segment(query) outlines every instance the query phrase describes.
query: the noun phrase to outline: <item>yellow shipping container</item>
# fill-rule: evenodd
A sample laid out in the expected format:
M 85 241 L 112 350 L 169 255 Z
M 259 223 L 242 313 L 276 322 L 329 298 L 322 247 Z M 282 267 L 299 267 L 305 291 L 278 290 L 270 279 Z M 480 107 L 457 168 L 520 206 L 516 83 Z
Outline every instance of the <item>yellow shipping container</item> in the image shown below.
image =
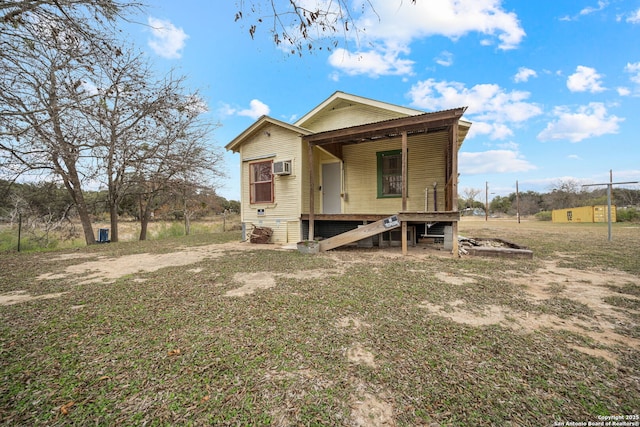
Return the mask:
M 593 223 L 608 222 L 608 207 L 605 205 L 600 205 L 598 206 L 586 206 L 573 208 L 553 210 L 552 213 L 552 221 L 560 223 Z M 616 222 L 616 207 L 612 205 L 612 222 Z

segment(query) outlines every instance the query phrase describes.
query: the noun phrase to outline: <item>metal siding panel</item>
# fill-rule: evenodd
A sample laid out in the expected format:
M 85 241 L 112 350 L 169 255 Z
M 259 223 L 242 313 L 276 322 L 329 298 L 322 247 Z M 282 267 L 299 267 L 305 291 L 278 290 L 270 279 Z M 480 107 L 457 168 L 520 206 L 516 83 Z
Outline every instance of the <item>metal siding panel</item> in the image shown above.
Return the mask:
M 563 223 L 571 223 L 569 222 L 581 223 L 608 222 L 608 206 L 604 205 L 600 205 L 598 206 L 586 206 L 562 209 L 557 209 L 552 211 L 552 222 Z M 616 222 L 616 207 L 612 205 L 612 222 Z

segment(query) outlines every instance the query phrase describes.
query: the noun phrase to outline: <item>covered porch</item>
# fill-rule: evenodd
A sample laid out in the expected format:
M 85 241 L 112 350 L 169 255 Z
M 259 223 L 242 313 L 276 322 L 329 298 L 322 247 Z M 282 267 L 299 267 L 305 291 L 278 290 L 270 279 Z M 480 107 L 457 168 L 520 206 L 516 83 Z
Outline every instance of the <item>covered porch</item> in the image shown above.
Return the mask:
M 471 124 L 465 122 L 461 125 L 460 120 L 466 108 L 448 110 L 423 114 L 302 136 L 302 140 L 307 143 L 309 174 L 309 211 L 301 215 L 301 219 L 306 226 L 306 235 L 310 238 L 317 236 L 316 231 L 320 228 L 326 230 L 325 224 L 334 224 L 344 226 L 349 223 L 359 224 L 380 223 L 381 228 L 384 220 L 393 216 L 398 223 L 397 228 L 400 228 L 402 251 L 407 254 L 408 240 L 407 235 L 409 230 L 417 225 L 422 226 L 422 235 L 428 235 L 428 224 L 449 224 L 452 236 L 457 236 L 458 221 L 460 217 L 457 207 L 458 150 Z M 401 157 L 401 191 L 396 200 L 394 208 L 374 213 L 318 213 L 316 207 L 316 195 L 318 188 L 317 176 L 316 147 L 343 162 L 345 147 L 357 144 L 374 144 L 393 139 L 399 140 Z M 415 210 L 415 204 L 408 210 L 408 138 L 419 135 L 426 135 L 437 133 L 446 132 L 447 141 L 444 156 L 445 161 L 438 180 L 444 183 L 444 206 L 438 209 L 437 197 L 429 204 L 429 196 L 425 194 L 424 211 Z M 457 237 L 452 242 L 452 253 L 457 253 Z M 435 183 L 424 181 L 423 185 L 428 188 Z M 369 233 L 375 233 L 376 227 L 371 225 Z M 429 150 L 429 146 L 420 149 Z

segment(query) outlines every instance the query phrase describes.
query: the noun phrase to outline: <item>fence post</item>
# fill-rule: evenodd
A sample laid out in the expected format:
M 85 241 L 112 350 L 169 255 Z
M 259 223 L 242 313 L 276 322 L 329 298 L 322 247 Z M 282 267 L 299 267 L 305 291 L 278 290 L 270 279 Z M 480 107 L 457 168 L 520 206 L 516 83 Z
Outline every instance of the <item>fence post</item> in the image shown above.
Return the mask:
M 22 251 L 21 250 L 21 233 L 22 217 L 20 212 L 19 214 L 19 218 L 18 237 L 18 252 Z

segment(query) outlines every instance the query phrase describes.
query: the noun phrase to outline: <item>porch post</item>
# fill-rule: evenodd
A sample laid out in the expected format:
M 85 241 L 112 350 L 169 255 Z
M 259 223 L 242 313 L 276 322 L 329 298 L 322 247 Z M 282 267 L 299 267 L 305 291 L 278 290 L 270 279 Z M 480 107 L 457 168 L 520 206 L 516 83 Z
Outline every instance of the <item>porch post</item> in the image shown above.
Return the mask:
M 403 212 L 407 210 L 407 175 L 407 166 L 408 162 L 407 155 L 407 132 L 403 130 L 402 135 L 402 155 L 401 153 L 402 161 L 402 210 Z M 408 253 L 407 233 L 407 222 L 402 220 L 401 227 L 401 236 L 402 254 L 405 255 Z
M 451 205 L 452 211 L 457 212 L 458 210 L 458 119 L 452 124 L 450 133 L 452 141 L 451 146 L 451 175 Z M 455 256 L 459 256 L 458 237 L 458 221 L 454 221 L 452 224 L 452 252 Z
M 314 204 L 315 194 L 315 182 L 314 178 L 315 172 L 314 163 L 313 146 L 310 141 L 308 145 L 309 177 L 309 198 L 309 227 L 308 240 L 314 240 L 314 214 L 315 208 Z
M 407 207 L 407 166 L 408 162 L 407 155 L 407 132 L 403 130 L 402 135 L 402 150 L 401 154 L 402 160 L 402 211 L 406 211 Z

